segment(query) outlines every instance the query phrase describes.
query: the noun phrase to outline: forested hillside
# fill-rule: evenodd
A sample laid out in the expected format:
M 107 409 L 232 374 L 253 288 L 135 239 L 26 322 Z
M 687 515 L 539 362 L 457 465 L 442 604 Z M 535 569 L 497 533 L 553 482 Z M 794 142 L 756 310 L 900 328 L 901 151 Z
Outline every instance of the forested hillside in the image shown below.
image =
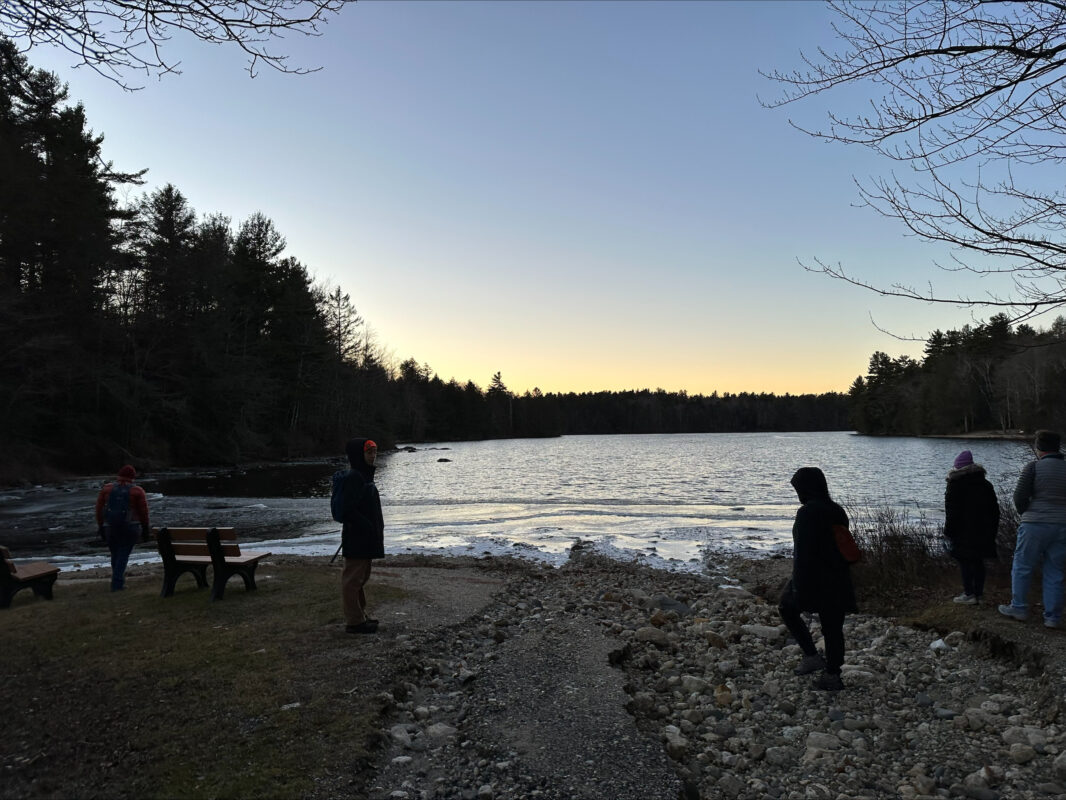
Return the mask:
M 306 265 L 286 253 L 285 238 L 268 216 L 257 212 L 242 220 L 196 211 L 175 185 L 146 192 L 126 206 L 116 199 L 143 182 L 144 171 L 123 173 L 104 159 L 103 136 L 91 130 L 85 108 L 68 100 L 66 87 L 52 74 L 33 69 L 10 41 L 0 39 L 0 336 L 0 480 L 18 480 L 50 470 L 109 470 L 126 461 L 143 466 L 226 462 L 341 452 L 341 443 L 354 433 L 367 433 L 383 442 L 593 433 L 837 429 L 847 426 L 846 395 L 784 396 L 744 394 L 703 397 L 660 391 L 557 395 L 511 394 L 498 372 L 485 390 L 473 382 L 444 381 L 413 359 L 395 365 L 367 327 L 350 296 L 339 287 L 317 284 Z
M 946 332 L 935 331 L 926 342 L 924 359 L 919 362 L 905 356 L 893 359 L 881 351 L 872 355 L 867 376 L 857 378 L 849 391 L 853 406 L 853 426 L 860 432 L 878 434 L 966 433 L 981 430 L 1008 431 L 1022 429 L 1029 431 L 1039 428 L 1066 429 L 1066 319 L 1058 316 L 1046 331 L 1023 324 L 1012 329 L 1005 315 L 995 315 L 986 323 Z

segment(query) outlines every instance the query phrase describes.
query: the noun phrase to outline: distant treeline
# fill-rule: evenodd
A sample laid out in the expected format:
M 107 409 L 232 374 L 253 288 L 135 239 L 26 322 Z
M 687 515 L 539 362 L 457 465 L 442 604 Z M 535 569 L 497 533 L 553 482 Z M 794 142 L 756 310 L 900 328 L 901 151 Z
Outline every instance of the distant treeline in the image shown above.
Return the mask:
M 926 342 L 924 359 L 919 362 L 904 355 L 894 360 L 882 352 L 875 352 L 870 361 L 868 376 L 857 378 L 849 392 L 853 407 L 852 425 L 861 433 L 911 435 L 972 432 L 978 430 L 1032 430 L 1045 427 L 1066 431 L 1066 319 L 1058 316 L 1047 330 L 1038 330 L 1024 323 L 1013 329 L 1006 315 L 995 315 L 986 323 L 946 332 L 935 331 Z
M 142 173 L 118 173 L 102 156 L 102 137 L 88 128 L 84 107 L 67 103 L 66 89 L 53 74 L 33 69 L 10 41 L 0 39 L 0 392 L 0 480 L 15 480 L 52 469 L 108 471 L 126 460 L 142 466 L 225 462 L 340 452 L 343 440 L 359 432 L 376 437 L 386 446 L 400 440 L 434 440 L 591 433 L 840 429 L 847 425 L 846 395 L 782 396 L 745 394 L 704 397 L 658 391 L 513 396 L 497 373 L 486 390 L 471 382 L 443 381 L 412 359 L 395 366 L 340 288 L 318 285 L 299 260 L 282 256 L 286 242 L 271 220 L 258 212 L 235 226 L 227 216 L 198 214 L 171 184 L 124 205 L 116 200 L 120 187 L 139 184 Z

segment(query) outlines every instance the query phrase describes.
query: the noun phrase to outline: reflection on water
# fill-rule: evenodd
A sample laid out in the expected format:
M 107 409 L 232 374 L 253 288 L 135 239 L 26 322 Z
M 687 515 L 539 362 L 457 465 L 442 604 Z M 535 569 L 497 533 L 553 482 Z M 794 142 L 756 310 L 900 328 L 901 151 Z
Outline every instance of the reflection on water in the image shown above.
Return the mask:
M 577 539 L 588 541 L 604 552 L 677 569 L 700 569 L 707 553 L 717 551 L 765 553 L 789 548 L 797 500 L 788 480 L 799 466 L 818 465 L 825 471 L 834 497 L 846 505 L 889 505 L 937 520 L 942 516 L 944 477 L 958 451 L 970 448 L 998 490 L 1011 489 L 1022 465 L 1033 456 L 1025 444 L 1001 441 L 857 437 L 847 433 L 590 436 L 440 444 L 380 455 L 376 480 L 384 503 L 387 549 L 391 552 L 420 552 L 516 554 L 560 562 Z M 341 460 L 167 477 L 144 481 L 147 490 L 162 498 L 153 503 L 153 520 L 172 504 L 187 516 L 193 507 L 242 508 L 239 525 L 261 525 L 273 531 L 283 517 L 291 537 L 256 544 L 276 553 L 332 554 L 338 544 L 338 526 L 329 519 L 328 504 L 332 473 L 345 465 Z

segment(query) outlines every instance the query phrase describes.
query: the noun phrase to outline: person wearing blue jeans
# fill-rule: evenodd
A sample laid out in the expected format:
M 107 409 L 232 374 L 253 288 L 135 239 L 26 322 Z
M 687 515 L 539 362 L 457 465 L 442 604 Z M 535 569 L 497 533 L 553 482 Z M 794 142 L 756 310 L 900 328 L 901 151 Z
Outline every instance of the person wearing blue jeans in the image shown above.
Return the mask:
M 1044 626 L 1055 629 L 1061 623 L 1063 606 L 1064 570 L 1066 563 L 1066 460 L 1060 450 L 1061 440 L 1058 433 L 1044 430 L 1037 432 L 1035 447 L 1037 459 L 1025 465 L 1014 492 L 1013 501 L 1021 516 L 1012 568 L 1012 599 L 1010 605 L 999 605 L 999 613 L 1020 621 L 1028 619 L 1028 595 L 1033 573 L 1039 567 L 1042 573 L 1043 609 Z
M 117 480 L 104 486 L 97 498 L 95 512 L 99 535 L 106 542 L 110 552 L 112 570 L 111 591 L 122 591 L 125 587 L 125 572 L 132 552 L 137 542 L 147 540 L 150 530 L 147 501 L 143 488 L 132 483 L 137 473 L 132 465 L 125 465 L 118 472 Z

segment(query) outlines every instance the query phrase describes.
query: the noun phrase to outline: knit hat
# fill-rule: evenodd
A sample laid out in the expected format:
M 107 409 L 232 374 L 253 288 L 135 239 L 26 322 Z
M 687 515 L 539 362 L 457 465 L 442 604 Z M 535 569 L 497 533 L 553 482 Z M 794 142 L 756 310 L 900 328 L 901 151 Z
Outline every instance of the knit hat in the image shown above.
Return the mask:
M 136 471 L 134 467 L 130 465 L 124 465 L 118 472 L 118 478 L 132 481 L 136 476 Z
M 367 439 L 363 446 L 363 451 L 365 452 L 371 449 L 378 449 L 376 444 L 372 439 Z
M 1035 449 L 1044 452 L 1058 452 L 1060 448 L 1060 435 L 1056 432 L 1045 430 L 1040 430 L 1036 432 L 1035 445 Z
M 972 465 L 974 462 L 972 454 L 970 450 L 964 450 L 957 455 L 954 461 L 954 469 L 960 469 L 964 467 Z

